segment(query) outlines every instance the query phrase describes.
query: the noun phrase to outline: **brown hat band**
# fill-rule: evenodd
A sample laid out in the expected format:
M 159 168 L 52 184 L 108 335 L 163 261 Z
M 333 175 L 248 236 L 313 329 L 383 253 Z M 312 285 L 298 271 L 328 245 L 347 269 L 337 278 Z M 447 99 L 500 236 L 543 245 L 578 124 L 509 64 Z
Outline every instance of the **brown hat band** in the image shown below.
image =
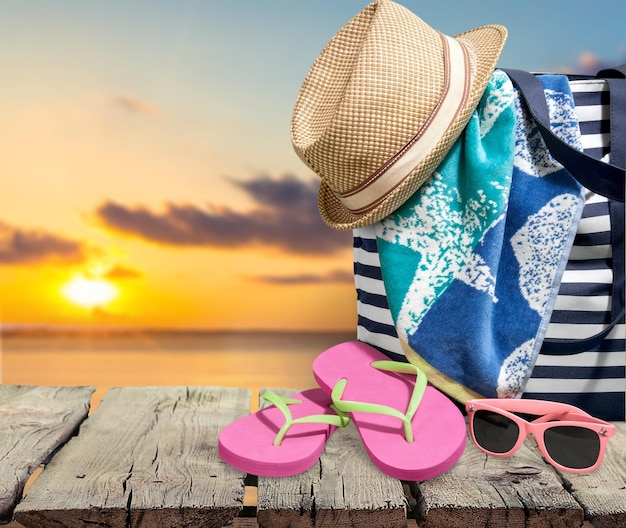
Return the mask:
M 435 147 L 451 124 L 455 122 L 458 112 L 466 103 L 472 80 L 472 70 L 468 52 L 462 42 L 440 33 L 442 39 L 445 65 L 444 86 L 440 102 L 434 109 L 417 134 L 399 151 L 366 180 L 357 187 L 345 193 L 337 193 L 337 197 L 347 209 L 355 213 L 362 213 L 378 204 L 418 166 Z

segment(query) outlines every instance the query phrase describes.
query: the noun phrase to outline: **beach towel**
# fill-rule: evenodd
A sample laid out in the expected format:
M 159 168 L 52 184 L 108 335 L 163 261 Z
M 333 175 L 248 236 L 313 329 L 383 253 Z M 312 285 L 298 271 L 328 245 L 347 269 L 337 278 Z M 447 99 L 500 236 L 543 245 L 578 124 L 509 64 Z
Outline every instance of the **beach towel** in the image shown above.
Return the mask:
M 510 81 L 503 72 L 496 70 L 466 129 L 432 177 L 400 209 L 374 225 L 384 286 L 398 336 L 407 359 L 426 371 L 430 382 L 459 401 L 480 397 L 516 397 L 522 393 L 538 355 L 584 203 L 582 186 L 550 156 L 532 120 L 527 116 Z M 565 76 L 541 76 L 550 110 L 551 124 L 557 136 L 582 149 L 569 83 Z

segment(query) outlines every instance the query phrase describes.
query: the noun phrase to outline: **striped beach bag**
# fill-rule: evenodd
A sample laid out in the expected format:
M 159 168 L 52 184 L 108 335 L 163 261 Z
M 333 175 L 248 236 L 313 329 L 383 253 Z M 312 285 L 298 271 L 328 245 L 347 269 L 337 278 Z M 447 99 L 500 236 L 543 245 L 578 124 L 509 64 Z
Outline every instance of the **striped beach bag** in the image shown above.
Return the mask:
M 561 282 L 542 348 L 522 396 L 571 403 L 599 417 L 610 420 L 626 420 L 626 328 L 624 322 L 624 186 L 623 170 L 626 156 L 626 82 L 623 78 L 624 66 L 614 70 L 606 70 L 593 77 L 573 76 L 569 77 L 584 150 L 583 156 L 551 134 L 543 89 L 534 76 L 523 72 L 507 71 L 536 121 L 552 156 L 564 165 L 586 189 L 583 213 Z M 357 338 L 377 348 L 396 360 L 407 360 L 399 340 L 387 300 L 380 264 L 375 231 L 371 225 L 353 230 L 355 283 L 357 294 Z

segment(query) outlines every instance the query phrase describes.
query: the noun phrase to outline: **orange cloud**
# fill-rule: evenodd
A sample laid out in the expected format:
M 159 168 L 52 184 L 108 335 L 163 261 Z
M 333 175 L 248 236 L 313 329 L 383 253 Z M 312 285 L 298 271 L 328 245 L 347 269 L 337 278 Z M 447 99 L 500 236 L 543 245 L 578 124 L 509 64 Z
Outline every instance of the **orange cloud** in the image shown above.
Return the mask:
M 109 279 L 133 279 L 140 278 L 143 274 L 137 270 L 132 268 L 119 265 L 116 265 L 104 274 L 103 277 Z
M 137 99 L 127 95 L 120 95 L 113 97 L 112 101 L 114 105 L 130 113 L 148 115 L 154 114 L 156 111 L 155 107 L 151 104 Z
M 578 66 L 582 72 L 587 72 L 594 73 L 606 66 L 601 59 L 589 52 L 585 52 L 578 57 L 577 62 Z
M 576 58 L 574 67 L 566 66 L 561 66 L 554 69 L 555 73 L 570 74 L 595 75 L 600 70 L 613 67 L 617 64 L 622 63 L 626 60 L 626 50 L 622 50 L 622 59 L 614 62 L 610 62 L 590 52 L 583 52 Z

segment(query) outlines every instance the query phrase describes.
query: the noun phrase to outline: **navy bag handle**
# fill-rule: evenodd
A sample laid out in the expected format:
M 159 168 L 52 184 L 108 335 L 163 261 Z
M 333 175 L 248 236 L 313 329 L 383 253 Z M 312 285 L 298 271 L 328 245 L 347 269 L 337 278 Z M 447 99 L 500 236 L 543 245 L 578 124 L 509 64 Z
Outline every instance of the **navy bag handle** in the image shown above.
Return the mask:
M 531 115 L 537 124 L 546 145 L 552 156 L 558 161 L 586 188 L 601 195 L 620 202 L 624 202 L 624 189 L 625 173 L 622 160 L 622 167 L 605 163 L 579 151 L 564 142 L 550 130 L 549 112 L 542 85 L 534 75 L 526 71 L 505 69 L 504 70 L 517 88 Z M 613 109 L 621 114 L 621 120 L 625 119 L 625 108 L 616 104 L 611 100 L 611 118 L 613 118 Z
M 542 85 L 533 74 L 519 70 L 504 70 L 517 88 L 531 115 L 537 124 L 545 143 L 553 157 L 558 161 L 587 189 L 609 198 L 612 239 L 613 281 L 612 294 L 611 323 L 601 332 L 588 338 L 576 340 L 551 338 L 545 339 L 541 350 L 541 354 L 554 355 L 566 355 L 579 353 L 597 347 L 624 317 L 625 264 L 624 229 L 624 202 L 626 151 L 626 64 L 616 68 L 599 71 L 597 78 L 605 78 L 609 84 L 610 100 L 611 151 L 610 156 L 611 164 L 604 163 L 577 150 L 565 143 L 550 130 L 549 112 Z

